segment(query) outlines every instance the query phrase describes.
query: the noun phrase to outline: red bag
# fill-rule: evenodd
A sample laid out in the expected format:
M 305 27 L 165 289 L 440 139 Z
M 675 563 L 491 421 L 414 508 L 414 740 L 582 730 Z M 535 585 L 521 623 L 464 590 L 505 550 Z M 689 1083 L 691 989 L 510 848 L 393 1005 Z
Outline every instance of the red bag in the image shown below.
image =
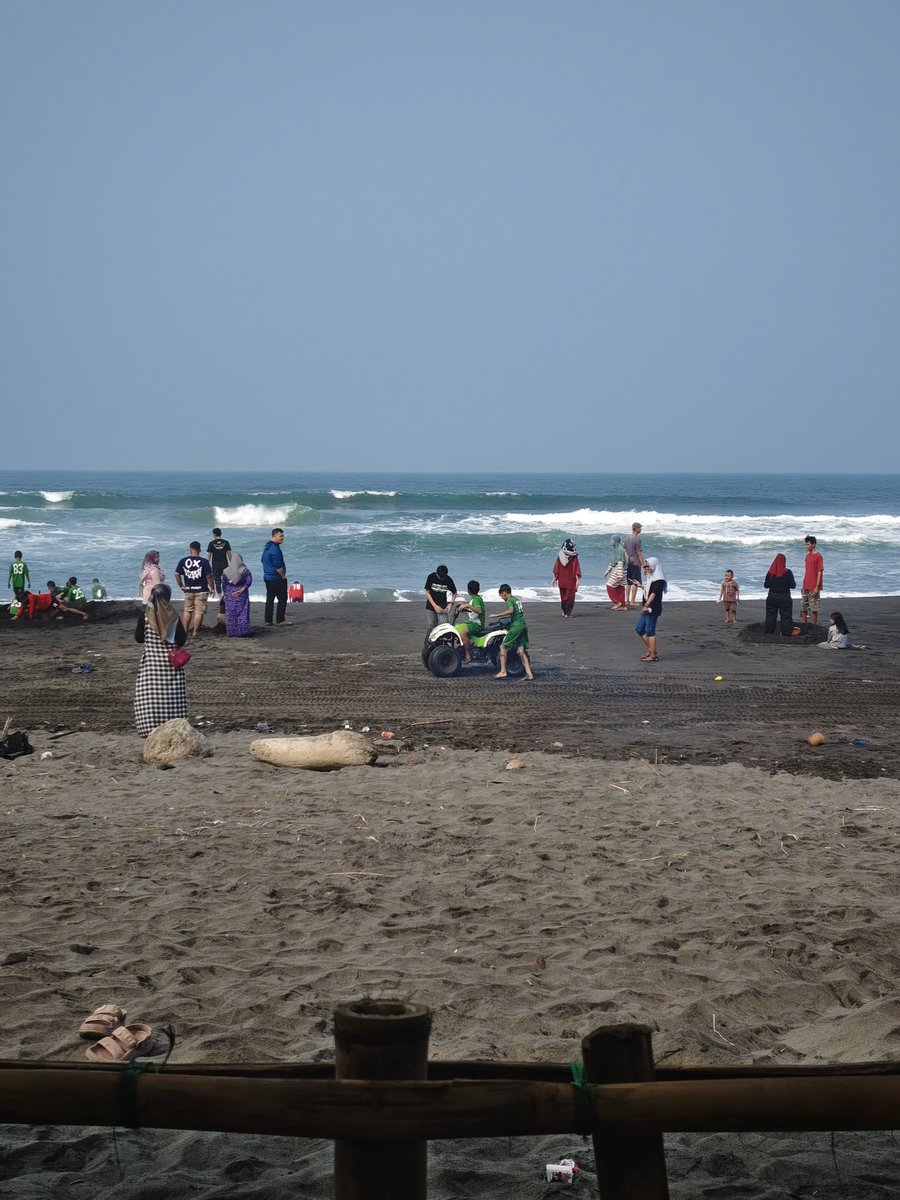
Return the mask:
M 182 647 L 176 647 L 168 651 L 168 659 L 171 666 L 175 669 L 181 669 L 189 662 L 192 656 L 187 650 Z

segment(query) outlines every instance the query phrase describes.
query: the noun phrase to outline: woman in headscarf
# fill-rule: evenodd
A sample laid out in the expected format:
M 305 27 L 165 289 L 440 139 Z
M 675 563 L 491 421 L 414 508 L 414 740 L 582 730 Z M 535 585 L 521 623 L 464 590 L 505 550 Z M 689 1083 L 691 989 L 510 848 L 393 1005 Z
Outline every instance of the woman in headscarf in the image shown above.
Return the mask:
M 571 616 L 580 579 L 582 574 L 576 548 L 571 539 L 566 539 L 553 565 L 554 584 L 559 588 L 562 614 L 565 618 Z
M 770 634 L 775 632 L 776 619 L 780 619 L 780 631 L 783 636 L 792 636 L 800 631 L 795 629 L 792 616 L 792 601 L 791 590 L 797 586 L 791 569 L 787 568 L 785 555 L 777 553 L 766 575 L 764 585 L 767 590 L 764 632 Z
M 144 647 L 139 667 L 135 690 L 134 707 L 137 730 L 143 737 L 168 720 L 187 716 L 186 687 L 184 668 L 174 668 L 169 661 L 169 652 L 176 646 L 183 646 L 188 639 L 183 624 L 171 604 L 171 590 L 167 584 L 157 584 L 152 590 L 138 620 L 134 638 Z
M 626 581 L 626 558 L 621 535 L 614 535 L 611 539 L 613 558 L 605 573 L 607 590 L 614 611 L 623 611 L 627 609 L 625 589 Z
M 241 637 L 252 636 L 253 630 L 250 621 L 250 599 L 249 590 L 252 583 L 252 575 L 238 552 L 232 552 L 231 560 L 223 572 L 221 582 L 225 616 L 226 632 L 229 637 Z
M 663 593 L 668 589 L 662 565 L 657 557 L 648 557 L 644 564 L 644 602 L 635 629 L 647 648 L 646 652 L 642 657 L 642 662 L 658 662 L 656 628 L 662 608 Z
M 160 555 L 158 550 L 151 550 L 146 553 L 141 566 L 138 591 L 140 599 L 146 604 L 154 587 L 165 582 L 165 573 L 160 566 Z

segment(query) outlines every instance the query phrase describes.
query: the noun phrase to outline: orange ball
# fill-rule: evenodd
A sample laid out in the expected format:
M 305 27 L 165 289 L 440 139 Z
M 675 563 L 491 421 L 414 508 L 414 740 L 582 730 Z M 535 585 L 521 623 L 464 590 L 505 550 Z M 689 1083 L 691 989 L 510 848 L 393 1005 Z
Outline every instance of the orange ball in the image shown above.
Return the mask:
M 820 746 L 824 744 L 825 740 L 824 735 L 820 732 L 812 732 L 807 739 L 807 741 L 810 746 Z

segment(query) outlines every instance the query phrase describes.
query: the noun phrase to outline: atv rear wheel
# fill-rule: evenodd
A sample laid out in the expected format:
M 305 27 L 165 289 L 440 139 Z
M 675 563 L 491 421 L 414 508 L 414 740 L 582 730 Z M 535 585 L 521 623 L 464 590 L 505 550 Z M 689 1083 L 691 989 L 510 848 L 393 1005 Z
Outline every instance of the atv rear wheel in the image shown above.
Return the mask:
M 507 653 L 506 672 L 509 678 L 521 678 L 525 673 L 525 668 L 515 648 L 509 648 Z M 500 638 L 495 643 L 491 645 L 489 651 L 491 663 L 495 671 L 500 671 Z

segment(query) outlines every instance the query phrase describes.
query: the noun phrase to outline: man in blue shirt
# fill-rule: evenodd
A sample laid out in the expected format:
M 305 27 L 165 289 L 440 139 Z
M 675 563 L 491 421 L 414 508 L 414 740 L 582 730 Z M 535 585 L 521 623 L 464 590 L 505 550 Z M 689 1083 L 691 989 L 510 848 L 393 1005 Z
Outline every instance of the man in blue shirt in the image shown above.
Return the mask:
M 281 547 L 284 540 L 284 530 L 277 527 L 272 530 L 271 539 L 266 543 L 262 555 L 263 572 L 266 589 L 266 596 L 264 617 L 266 625 L 272 625 L 274 615 L 277 625 L 288 625 L 293 623 L 285 619 L 288 589 L 285 562 Z

